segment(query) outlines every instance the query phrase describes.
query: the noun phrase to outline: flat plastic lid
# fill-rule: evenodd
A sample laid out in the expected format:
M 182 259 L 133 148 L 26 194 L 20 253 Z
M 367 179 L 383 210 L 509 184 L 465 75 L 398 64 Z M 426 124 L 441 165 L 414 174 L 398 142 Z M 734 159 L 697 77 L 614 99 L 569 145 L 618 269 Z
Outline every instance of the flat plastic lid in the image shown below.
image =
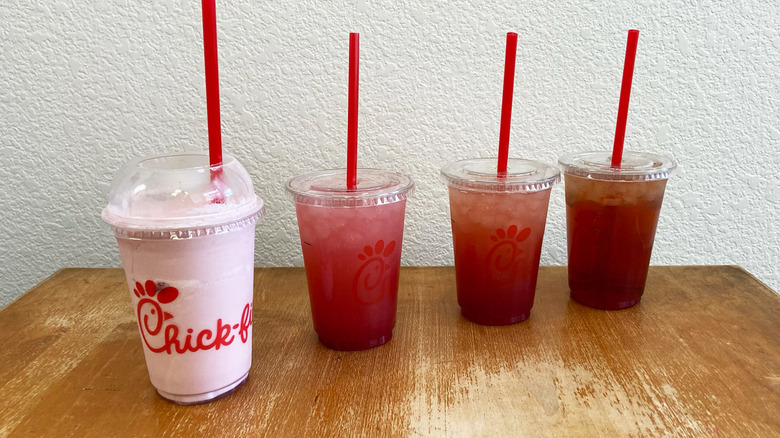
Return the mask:
M 250 176 L 241 164 L 231 156 L 224 154 L 222 165 L 210 167 L 208 153 L 182 153 L 133 159 L 117 172 L 110 186 L 108 204 L 102 213 L 102 219 L 112 226 L 117 236 L 145 238 L 187 238 L 222 232 L 254 224 L 256 219 L 263 214 L 263 201 L 255 193 Z
M 625 181 L 644 181 L 664 179 L 668 179 L 673 170 L 678 166 L 672 158 L 656 154 L 624 151 L 620 168 L 611 168 L 611 151 L 595 151 L 566 154 L 560 157 L 558 161 L 563 171 L 567 174 L 593 179 Z
M 558 168 L 541 162 L 529 160 L 512 158 L 508 159 L 506 175 L 501 176 L 497 175 L 497 158 L 482 158 L 458 161 L 444 167 L 440 172 L 449 186 L 465 190 L 499 192 L 535 192 L 549 189 L 560 180 L 560 172 Z
M 346 183 L 346 169 L 339 169 L 319 171 L 295 177 L 288 181 L 285 187 L 296 203 L 328 207 L 360 207 L 386 204 L 400 201 L 406 199 L 413 191 L 414 186 L 411 178 L 400 173 L 376 169 L 368 169 L 362 168 L 357 170 L 357 188 L 348 190 Z

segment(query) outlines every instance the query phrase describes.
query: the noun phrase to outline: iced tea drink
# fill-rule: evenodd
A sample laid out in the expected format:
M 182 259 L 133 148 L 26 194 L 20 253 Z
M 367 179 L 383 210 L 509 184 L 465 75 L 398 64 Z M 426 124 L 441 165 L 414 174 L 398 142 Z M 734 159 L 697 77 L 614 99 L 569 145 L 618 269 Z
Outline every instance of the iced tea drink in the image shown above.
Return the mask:
M 509 160 L 507 175 L 502 178 L 496 176 L 494 159 L 460 161 L 446 167 L 442 172 L 448 182 L 456 275 L 457 298 L 463 316 L 473 322 L 486 325 L 502 325 L 520 322 L 528 318 L 533 305 L 551 187 L 558 180 L 559 170 L 542 163 L 515 159 Z
M 327 347 L 339 350 L 361 350 L 381 345 L 391 340 L 395 321 L 406 199 L 412 188 L 412 180 L 401 174 L 370 169 L 359 169 L 358 174 L 358 188 L 353 191 L 346 190 L 344 171 L 326 171 L 293 178 L 286 187 L 294 197 L 310 299 L 314 328 L 321 342 Z
M 569 260 L 569 286 L 572 299 L 587 306 L 607 310 L 616 310 L 630 307 L 638 303 L 643 295 L 659 216 L 668 177 L 675 164 L 668 158 L 647 154 L 625 153 L 622 169 L 612 169 L 608 162 L 609 152 L 563 156 L 560 161 L 564 169 L 566 192 L 567 237 Z

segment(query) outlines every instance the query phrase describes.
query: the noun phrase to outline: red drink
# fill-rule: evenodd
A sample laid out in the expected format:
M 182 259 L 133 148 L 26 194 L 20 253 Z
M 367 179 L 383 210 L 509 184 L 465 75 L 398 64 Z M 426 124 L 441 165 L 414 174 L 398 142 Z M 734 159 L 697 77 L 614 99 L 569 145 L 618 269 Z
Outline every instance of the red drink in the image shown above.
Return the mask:
M 533 304 L 548 204 L 551 190 L 529 193 L 487 193 L 471 192 L 450 188 L 450 199 L 458 300 L 463 316 L 473 322 L 486 325 L 502 325 L 520 322 L 528 318 Z
M 486 325 L 502 325 L 520 322 L 528 318 L 533 304 L 548 206 L 552 184 L 558 179 L 558 170 L 541 163 L 512 159 L 509 163 L 508 175 L 498 178 L 495 171 L 495 160 L 468 160 L 455 163 L 442 170 L 448 179 L 458 301 L 463 316 L 473 322 Z
M 369 348 L 384 344 L 391 339 L 395 321 L 405 200 L 396 203 L 352 209 L 334 208 L 297 204 L 296 208 L 308 285 L 314 328 L 323 344 L 337 350 L 356 350 Z
M 371 169 L 359 169 L 357 189 L 346 189 L 345 170 L 326 171 L 300 176 L 288 182 L 287 188 L 294 196 L 314 326 L 321 342 L 328 347 L 339 350 L 360 350 L 378 346 L 390 341 L 395 323 L 398 287 L 406 198 L 412 188 L 412 180 L 400 174 Z
M 572 299 L 587 306 L 607 310 L 617 310 L 630 307 L 638 303 L 643 295 L 660 211 L 668 175 L 675 166 L 673 161 L 658 156 L 628 152 L 624 157 L 624 162 L 618 170 L 609 166 L 609 153 L 588 153 L 562 157 L 560 161 L 564 168 L 566 189 L 567 235 L 569 262 L 569 286 Z
M 608 310 L 615 310 L 630 307 L 638 303 L 644 290 L 658 219 L 663 198 L 666 180 L 639 182 L 612 182 L 586 179 L 566 174 L 565 179 L 567 187 L 566 200 L 569 264 L 569 283 L 572 299 L 588 306 Z M 608 198 L 601 197 L 605 192 L 610 194 Z

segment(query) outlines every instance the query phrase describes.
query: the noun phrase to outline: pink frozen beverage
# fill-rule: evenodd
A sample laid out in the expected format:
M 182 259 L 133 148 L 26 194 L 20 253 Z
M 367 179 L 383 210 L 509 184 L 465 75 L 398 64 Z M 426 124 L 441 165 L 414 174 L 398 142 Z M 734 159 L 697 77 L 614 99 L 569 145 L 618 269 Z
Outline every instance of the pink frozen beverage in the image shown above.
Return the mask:
M 180 404 L 203 403 L 229 393 L 246 380 L 251 363 L 254 248 L 255 221 L 262 214 L 263 202 L 255 194 L 247 171 L 232 157 L 226 155 L 222 167 L 209 168 L 207 154 L 181 154 L 133 160 L 119 172 L 112 183 L 109 203 L 102 216 L 113 228 L 117 239 L 151 381 L 162 397 Z

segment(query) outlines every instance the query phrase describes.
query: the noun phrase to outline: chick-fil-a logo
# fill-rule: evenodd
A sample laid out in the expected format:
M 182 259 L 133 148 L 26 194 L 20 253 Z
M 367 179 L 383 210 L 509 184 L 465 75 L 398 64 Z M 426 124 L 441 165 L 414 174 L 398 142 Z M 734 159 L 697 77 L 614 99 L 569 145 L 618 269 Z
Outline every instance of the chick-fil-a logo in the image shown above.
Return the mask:
M 224 323 L 222 319 L 217 319 L 214 330 L 204 329 L 197 333 L 191 328 L 186 329 L 183 338 L 179 326 L 172 322 L 173 315 L 163 310 L 161 304 L 168 304 L 175 300 L 179 294 L 178 289 L 160 282 L 156 283 L 148 279 L 144 285 L 137 281 L 134 293 L 139 299 L 137 306 L 137 316 L 142 338 L 149 350 L 155 353 L 164 353 L 171 354 L 175 352 L 181 354 L 201 350 L 218 349 L 232 344 L 238 335 L 242 343 L 246 343 L 249 337 L 249 329 L 252 324 L 252 306 L 249 302 L 244 306 L 239 323 L 232 324 Z
M 392 266 L 388 259 L 394 251 L 396 244 L 394 240 L 385 246 L 384 240 L 378 240 L 373 247 L 370 245 L 365 246 L 363 250 L 356 258 L 364 262 L 359 268 L 354 277 L 353 282 L 353 292 L 358 301 L 365 305 L 369 305 L 377 303 L 384 297 L 385 289 L 383 282 Z
M 522 229 L 515 225 L 511 225 L 505 230 L 501 228 L 497 229 L 494 235 L 490 237 L 491 241 L 497 242 L 489 251 L 486 257 L 486 261 L 488 270 L 503 271 L 509 270 L 518 262 L 519 258 L 523 251 L 518 244 L 528 239 L 531 234 L 530 226 Z

